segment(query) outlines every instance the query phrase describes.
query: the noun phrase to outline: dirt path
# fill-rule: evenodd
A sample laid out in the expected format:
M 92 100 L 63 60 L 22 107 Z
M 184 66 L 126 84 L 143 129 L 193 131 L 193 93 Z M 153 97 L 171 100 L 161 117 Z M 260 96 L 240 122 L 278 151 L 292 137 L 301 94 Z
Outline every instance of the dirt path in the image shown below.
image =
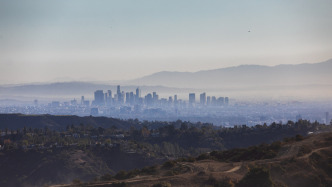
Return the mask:
M 225 172 L 227 173 L 234 172 L 240 169 L 242 167 L 240 166 L 235 166 L 235 167 Z
M 315 152 L 316 152 L 326 149 L 332 149 L 332 146 L 328 147 L 324 147 L 317 149 L 314 150 L 309 153 L 304 155 L 300 157 L 297 158 L 301 159 L 308 158 L 310 156 Z

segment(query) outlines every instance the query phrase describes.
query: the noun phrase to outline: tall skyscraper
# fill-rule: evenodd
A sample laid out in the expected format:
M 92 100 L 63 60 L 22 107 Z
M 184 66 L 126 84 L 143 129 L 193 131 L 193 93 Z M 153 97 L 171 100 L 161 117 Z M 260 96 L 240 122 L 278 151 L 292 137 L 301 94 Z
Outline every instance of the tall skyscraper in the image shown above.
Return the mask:
M 129 104 L 130 102 L 130 93 L 128 92 L 125 93 L 126 99 L 126 104 Z
M 112 91 L 110 90 L 108 90 L 108 97 L 107 104 L 110 105 L 112 104 Z
M 173 99 L 172 96 L 169 96 L 169 101 L 168 99 L 169 104 L 172 104 L 173 103 Z
M 122 100 L 122 93 L 121 95 L 120 85 L 117 85 L 117 98 L 118 96 L 117 100 L 120 104 Z
M 153 92 L 153 101 L 155 105 L 159 99 L 159 96 L 155 93 L 157 92 Z
M 225 97 L 225 104 L 228 105 L 229 103 L 229 98 L 227 97 Z
M 103 90 L 98 90 L 94 92 L 94 105 L 103 105 L 104 103 L 104 95 Z
M 211 97 L 209 96 L 207 96 L 207 105 L 209 106 L 211 103 Z
M 81 96 L 81 105 L 84 105 L 84 96 Z
M 145 102 L 147 106 L 151 106 L 153 102 L 153 100 L 152 93 L 151 95 L 150 93 L 146 95 L 145 98 Z
M 107 103 L 108 101 L 108 93 L 104 93 L 104 102 Z
M 130 97 L 130 104 L 133 105 L 134 105 L 135 98 L 134 97 L 134 93 L 132 92 L 131 91 L 129 95 Z
M 224 105 L 225 101 L 225 98 L 223 97 L 219 97 L 218 100 L 218 104 L 220 105 Z
M 212 96 L 211 101 L 211 105 L 215 106 L 216 104 L 217 106 L 217 101 L 215 96 Z
M 189 93 L 189 105 L 192 106 L 195 104 L 195 93 Z
M 201 94 L 200 95 L 200 103 L 201 105 L 205 105 L 206 103 L 206 93 L 205 92 Z
M 112 98 L 112 91 L 110 90 L 108 90 L 108 97 L 111 98 Z
M 139 101 L 140 96 L 141 98 L 141 91 L 139 87 L 137 87 L 136 92 L 136 103 L 140 102 Z

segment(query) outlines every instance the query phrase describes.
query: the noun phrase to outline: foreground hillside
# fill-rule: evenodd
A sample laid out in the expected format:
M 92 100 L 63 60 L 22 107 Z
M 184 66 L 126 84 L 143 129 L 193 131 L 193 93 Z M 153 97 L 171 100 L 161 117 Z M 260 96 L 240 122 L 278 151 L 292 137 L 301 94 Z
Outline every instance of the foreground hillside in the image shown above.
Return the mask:
M 3 114 L 0 120 L 0 165 L 0 186 L 17 187 L 41 186 L 77 182 L 120 180 L 139 180 L 144 183 L 141 178 L 149 178 L 153 175 L 154 181 L 159 179 L 171 180 L 170 176 L 178 177 L 183 174 L 191 176 L 198 172 L 200 177 L 209 177 L 210 173 L 206 174 L 200 171 L 211 172 L 212 181 L 214 171 L 234 171 L 240 168 L 245 168 L 243 164 L 251 165 L 248 161 L 276 158 L 279 154 L 284 157 L 302 149 L 305 153 L 315 148 L 316 144 L 309 149 L 305 147 L 300 149 L 293 146 L 291 151 L 281 152 L 289 146 L 301 137 L 312 133 L 316 134 L 332 131 L 332 126 L 304 120 L 300 120 L 296 122 L 289 121 L 285 124 L 277 123 L 258 125 L 250 127 L 243 125 L 230 128 L 219 127 L 204 123 L 194 123 L 183 121 L 168 122 L 128 120 L 121 120 L 109 118 L 91 117 L 63 116 L 39 115 L 33 116 L 29 115 L 11 114 L 7 115 Z M 235 182 L 243 177 L 245 172 L 237 175 L 231 179 Z M 156 166 L 168 160 L 163 166 Z M 219 166 L 210 171 L 209 167 Z M 282 139 L 283 143 L 273 143 Z M 296 140 L 287 138 L 297 136 Z M 202 171 L 198 168 L 207 168 Z
M 121 172 L 114 176 L 108 175 L 103 176 L 99 182 L 82 183 L 73 180 L 74 184 L 62 185 L 56 185 L 52 187 L 61 187 L 88 186 L 92 187 L 115 186 L 241 186 L 286 186 L 293 187 L 332 186 L 332 133 L 323 133 L 321 134 L 311 135 L 305 138 L 299 135 L 293 138 L 289 138 L 282 142 L 278 142 L 268 145 L 264 144 L 243 149 L 235 149 L 227 151 L 215 151 L 201 155 L 194 159 L 180 159 L 166 162 L 162 165 L 151 167 L 145 170 L 133 170 L 129 172 Z

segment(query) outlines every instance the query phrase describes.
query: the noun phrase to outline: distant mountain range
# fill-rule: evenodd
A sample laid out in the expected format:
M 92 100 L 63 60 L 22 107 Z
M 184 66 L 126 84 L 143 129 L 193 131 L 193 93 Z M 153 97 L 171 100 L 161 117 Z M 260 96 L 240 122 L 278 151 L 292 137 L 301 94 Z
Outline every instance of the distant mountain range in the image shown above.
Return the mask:
M 204 71 L 193 72 L 171 72 L 167 71 L 159 72 L 154 74 L 130 81 L 127 83 L 135 85 L 140 83 L 146 85 L 160 85 L 173 87 L 190 88 L 229 88 L 250 87 L 273 86 L 316 85 L 328 85 L 332 84 L 332 59 L 324 62 L 312 64 L 286 65 L 269 66 L 253 65 L 243 65 L 235 67 L 224 68 Z
M 220 95 L 228 94 L 234 96 L 250 95 L 255 97 L 259 95 L 262 96 L 277 94 L 279 96 L 296 96 L 325 98 L 332 94 L 332 59 L 324 62 L 311 64 L 266 66 L 254 65 L 249 65 L 194 72 L 170 72 L 166 71 L 160 72 L 134 80 L 121 82 L 121 90 L 126 92 L 133 91 L 139 86 L 142 91 L 142 95 L 156 91 L 162 96 L 167 97 L 177 93 L 181 98 L 186 98 L 189 92 L 209 92 L 209 94 Z M 61 98 L 78 98 L 82 95 L 92 98 L 95 90 L 109 90 L 116 91 L 116 85 L 113 80 L 109 84 L 104 82 L 67 82 L 45 83 L 39 83 L 16 85 L 4 85 L 0 86 L 0 103 L 8 103 L 8 99 L 23 100 L 30 101 L 34 98 L 56 99 Z

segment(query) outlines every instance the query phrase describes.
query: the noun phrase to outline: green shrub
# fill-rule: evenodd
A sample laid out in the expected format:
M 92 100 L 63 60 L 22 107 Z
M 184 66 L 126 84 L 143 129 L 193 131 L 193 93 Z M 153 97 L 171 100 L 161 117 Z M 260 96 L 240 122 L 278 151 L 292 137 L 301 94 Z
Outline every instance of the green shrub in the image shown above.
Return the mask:
M 162 167 L 165 168 L 171 168 L 175 166 L 176 165 L 176 161 L 170 160 L 168 161 L 166 161 L 163 165 Z

